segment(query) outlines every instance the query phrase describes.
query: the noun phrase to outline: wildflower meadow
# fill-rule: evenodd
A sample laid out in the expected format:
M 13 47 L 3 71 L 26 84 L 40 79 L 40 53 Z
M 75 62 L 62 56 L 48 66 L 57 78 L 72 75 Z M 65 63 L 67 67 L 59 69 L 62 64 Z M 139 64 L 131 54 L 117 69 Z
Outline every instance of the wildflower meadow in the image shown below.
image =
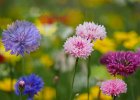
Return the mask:
M 0 0 L 0 100 L 140 100 L 140 28 L 139 30 L 140 23 L 140 0 Z

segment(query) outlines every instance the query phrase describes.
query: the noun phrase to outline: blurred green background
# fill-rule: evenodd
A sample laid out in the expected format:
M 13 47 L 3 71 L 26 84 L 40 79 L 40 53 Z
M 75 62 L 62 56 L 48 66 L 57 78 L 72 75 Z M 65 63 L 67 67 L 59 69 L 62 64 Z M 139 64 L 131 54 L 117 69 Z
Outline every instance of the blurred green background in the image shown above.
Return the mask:
M 66 39 L 70 36 L 74 35 L 76 26 L 86 21 L 91 21 L 105 26 L 107 33 L 107 38 L 101 41 L 101 40 L 96 41 L 94 45 L 94 52 L 92 53 L 91 60 L 90 95 L 90 100 L 97 100 L 99 89 L 99 85 L 101 81 L 113 78 L 111 77 L 107 71 L 105 67 L 98 62 L 101 56 L 109 51 L 125 50 L 129 50 L 136 51 L 140 46 L 140 0 L 0 0 L 0 100 L 20 100 L 14 93 L 14 88 L 12 88 L 17 79 L 22 76 L 22 66 L 24 66 L 26 75 L 33 73 L 35 73 L 42 77 L 45 83 L 45 87 L 43 89 L 35 98 L 35 100 L 68 100 L 70 92 L 71 83 L 73 71 L 73 67 L 75 62 L 74 58 L 70 56 L 65 54 L 63 50 L 63 45 Z M 17 20 L 27 20 L 32 22 L 36 25 L 40 32 L 42 36 L 41 45 L 39 49 L 30 55 L 26 55 L 24 58 L 15 56 L 9 54 L 9 52 L 5 52 L 1 39 L 2 31 L 8 27 L 6 26 Z M 87 100 L 87 91 L 86 87 L 87 71 L 87 60 L 80 60 L 78 64 L 78 69 L 75 80 L 74 85 L 75 100 Z M 137 70 L 135 74 L 126 78 L 120 77 L 125 80 L 128 85 L 128 92 L 119 96 L 116 100 L 140 100 L 140 85 L 139 87 L 140 79 L 140 70 Z M 112 100 L 112 98 L 108 96 L 101 94 L 101 100 Z M 11 75 L 13 80 L 10 79 Z M 12 69 L 12 72 L 9 70 Z

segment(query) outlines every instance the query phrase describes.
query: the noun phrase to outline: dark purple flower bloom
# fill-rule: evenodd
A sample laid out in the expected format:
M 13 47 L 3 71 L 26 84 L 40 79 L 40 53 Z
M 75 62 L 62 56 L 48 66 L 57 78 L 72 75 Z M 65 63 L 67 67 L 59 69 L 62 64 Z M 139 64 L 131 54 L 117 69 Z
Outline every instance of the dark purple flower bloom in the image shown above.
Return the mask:
M 25 21 L 17 21 L 8 26 L 8 29 L 3 31 L 2 37 L 2 41 L 5 47 L 6 51 L 7 51 L 11 50 L 11 54 L 21 55 L 23 56 L 25 52 L 29 54 L 31 52 L 37 49 L 40 44 L 40 41 L 41 37 L 38 30 L 35 26 L 35 25 L 29 22 Z
M 138 67 L 140 63 L 139 62 L 139 57 L 136 53 L 128 51 L 127 52 L 123 51 L 118 51 L 120 52 L 110 52 L 106 54 L 102 57 L 100 61 L 101 63 L 106 65 L 109 72 L 113 75 L 118 75 L 127 76 L 134 73 L 135 71 Z
M 32 75 L 22 77 L 19 79 L 15 85 L 15 92 L 17 95 L 21 95 L 19 94 L 22 92 L 23 96 L 24 95 L 28 95 L 28 100 L 32 100 L 35 94 L 36 94 L 43 88 L 44 84 L 43 80 L 38 76 L 34 74 L 30 74 Z M 21 86 L 20 84 L 22 80 L 23 83 L 24 81 L 24 87 L 22 87 Z M 23 89 L 22 90 L 22 91 L 21 92 L 21 88 Z

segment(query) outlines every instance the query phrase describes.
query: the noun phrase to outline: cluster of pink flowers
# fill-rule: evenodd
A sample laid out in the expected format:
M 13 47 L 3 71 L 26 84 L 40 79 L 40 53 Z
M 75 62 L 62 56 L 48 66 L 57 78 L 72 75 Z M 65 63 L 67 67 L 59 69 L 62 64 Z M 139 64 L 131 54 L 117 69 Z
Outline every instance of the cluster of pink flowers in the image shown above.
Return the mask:
M 117 96 L 122 93 L 126 93 L 127 89 L 127 85 L 123 80 L 119 79 L 114 79 L 112 80 L 108 80 L 104 82 L 102 82 L 101 89 L 103 93 L 108 95 L 111 96 Z
M 79 25 L 78 27 L 77 25 L 76 32 L 76 36 L 75 36 L 68 38 L 64 45 L 64 50 L 66 53 L 71 55 L 77 58 L 84 58 L 84 59 L 88 57 L 90 54 L 91 56 L 91 54 L 93 50 L 93 45 L 92 41 L 96 40 L 97 39 L 104 39 L 106 36 L 106 32 L 104 26 L 95 24 L 96 23 L 90 22 L 84 22 L 84 23 Z
M 140 66 L 140 51 L 138 50 L 137 52 L 127 51 L 122 51 L 110 52 L 102 56 L 100 60 L 101 64 L 102 64 L 106 65 L 106 69 L 107 68 L 109 73 L 114 76 L 119 75 L 126 77 L 134 73 Z M 109 80 L 102 83 L 101 88 L 102 92 L 105 94 L 113 96 L 116 96 L 122 93 L 126 93 L 127 89 L 127 85 L 121 80 L 119 79 L 115 79 L 117 80 Z

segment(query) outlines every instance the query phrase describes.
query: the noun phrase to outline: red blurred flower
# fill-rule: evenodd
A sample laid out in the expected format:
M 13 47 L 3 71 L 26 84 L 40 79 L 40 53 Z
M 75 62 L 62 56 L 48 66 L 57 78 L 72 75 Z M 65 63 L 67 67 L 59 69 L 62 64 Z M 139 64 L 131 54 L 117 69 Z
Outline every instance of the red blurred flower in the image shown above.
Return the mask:
M 43 15 L 41 16 L 40 16 L 39 20 L 40 20 L 42 24 L 52 24 L 56 22 L 60 22 L 65 23 L 66 21 L 66 16 L 61 16 L 47 15 Z
M 5 60 L 4 56 L 0 54 L 0 63 L 3 63 Z

